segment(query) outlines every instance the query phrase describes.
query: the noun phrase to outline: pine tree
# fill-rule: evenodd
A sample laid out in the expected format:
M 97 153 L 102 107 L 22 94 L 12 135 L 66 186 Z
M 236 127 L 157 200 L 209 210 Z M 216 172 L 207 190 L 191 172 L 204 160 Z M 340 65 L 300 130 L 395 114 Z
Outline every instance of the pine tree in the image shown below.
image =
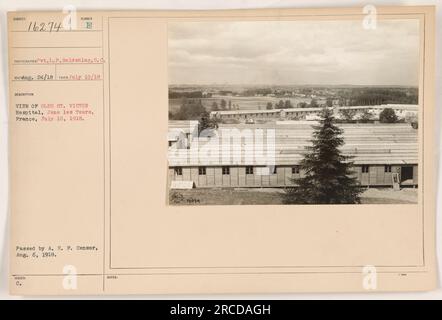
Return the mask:
M 307 147 L 307 153 L 304 158 L 300 163 L 300 169 L 304 172 L 304 176 L 298 179 L 292 179 L 297 186 L 287 188 L 284 197 L 284 202 L 290 204 L 351 204 L 360 203 L 360 199 L 359 194 L 363 191 L 356 178 L 351 176 L 353 163 L 350 161 L 350 157 L 344 156 L 338 148 L 345 144 L 342 136 L 343 130 L 337 127 L 334 123 L 333 111 L 325 108 L 321 114 L 321 118 L 320 125 L 314 127 L 312 146 Z
M 216 129 L 218 128 L 218 124 L 215 118 L 211 118 L 208 112 L 206 111 L 205 111 L 201 113 L 198 126 L 198 133 L 200 136 L 202 132 L 207 129 Z M 210 132 L 208 131 L 206 131 L 206 134 Z

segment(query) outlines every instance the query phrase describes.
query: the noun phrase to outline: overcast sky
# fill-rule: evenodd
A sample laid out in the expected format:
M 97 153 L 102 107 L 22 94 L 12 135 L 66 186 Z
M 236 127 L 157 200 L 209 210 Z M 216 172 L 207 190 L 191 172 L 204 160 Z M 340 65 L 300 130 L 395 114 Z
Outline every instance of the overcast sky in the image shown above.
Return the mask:
M 364 30 L 361 21 L 321 21 L 223 22 L 182 22 L 169 24 L 169 76 L 171 84 L 312 84 L 393 85 L 418 85 L 419 60 L 419 25 L 417 20 L 377 20 L 377 30 Z

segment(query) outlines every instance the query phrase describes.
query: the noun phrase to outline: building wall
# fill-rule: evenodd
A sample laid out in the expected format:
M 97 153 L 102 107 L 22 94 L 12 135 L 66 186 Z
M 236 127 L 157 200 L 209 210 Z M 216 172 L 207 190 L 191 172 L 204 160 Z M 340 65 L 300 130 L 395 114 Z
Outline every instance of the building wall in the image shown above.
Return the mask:
M 186 181 L 193 180 L 196 187 L 281 187 L 294 185 L 293 179 L 299 178 L 304 176 L 302 170 L 297 174 L 292 174 L 292 166 L 280 166 L 276 167 L 276 173 L 264 174 L 260 174 L 255 166 L 253 174 L 246 174 L 246 167 L 230 167 L 230 174 L 226 175 L 222 175 L 222 167 L 206 167 L 206 175 L 200 175 L 197 167 L 182 167 L 182 175 L 177 175 L 174 168 L 169 168 L 169 183 L 173 180 Z M 392 186 L 392 174 L 401 172 L 401 165 L 391 165 L 391 172 L 385 172 L 385 165 L 371 165 L 367 173 L 362 173 L 362 166 L 354 166 L 354 175 L 360 182 L 364 186 Z M 413 184 L 418 185 L 418 166 L 413 164 Z
M 416 165 L 417 166 L 413 166 L 413 183 L 417 185 L 418 183 L 418 166 Z
M 287 109 L 273 109 L 272 111 L 266 110 L 256 110 L 237 112 L 233 111 L 226 114 L 222 112 L 214 112 L 210 114 L 212 117 L 216 113 L 216 117 L 220 119 L 235 119 L 239 120 L 249 118 L 255 119 L 260 118 L 277 118 L 281 117 L 283 118 L 297 116 L 317 115 L 321 110 L 320 106 L 315 110 L 302 110 L 301 108 Z M 383 105 L 379 106 L 358 106 L 342 107 L 345 109 L 350 109 L 354 110 L 358 113 L 354 118 L 358 118 L 365 110 L 369 110 L 375 117 L 379 117 L 380 112 L 385 108 L 389 108 L 393 109 L 399 118 L 404 118 L 408 115 L 417 115 L 418 111 L 417 106 L 412 106 L 405 108 L 401 105 L 393 106 L 395 105 Z M 341 107 L 335 109 L 335 116 L 340 117 L 339 111 Z

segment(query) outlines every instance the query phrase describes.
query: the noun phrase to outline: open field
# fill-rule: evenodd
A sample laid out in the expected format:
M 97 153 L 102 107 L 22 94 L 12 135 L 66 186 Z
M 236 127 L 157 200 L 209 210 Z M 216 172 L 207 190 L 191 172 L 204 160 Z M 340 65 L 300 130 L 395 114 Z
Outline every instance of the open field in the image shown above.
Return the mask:
M 379 189 L 381 188 L 370 188 L 365 191 L 362 195 L 362 204 L 374 204 L 378 203 L 387 204 L 401 204 L 412 203 L 417 204 L 418 196 L 417 189 L 405 188 L 399 191 L 395 191 L 390 188 Z
M 202 105 L 208 110 L 206 111 L 211 111 L 212 104 L 215 102 L 219 105 L 217 106 L 220 107 L 222 98 L 228 104 L 230 100 L 233 107 L 237 107 L 241 110 L 252 110 L 265 109 L 268 102 L 271 102 L 273 105 L 277 103 L 281 100 L 285 101 L 290 100 L 293 106 L 296 107 L 298 103 L 303 102 L 310 103 L 312 98 L 292 97 L 271 97 L 267 96 L 257 97 L 248 97 L 226 96 L 216 96 L 216 95 L 209 98 L 201 98 Z M 177 112 L 181 105 L 183 100 L 181 97 L 177 99 L 169 99 L 169 111 L 173 113 Z
M 283 194 L 283 189 L 271 188 L 258 188 L 254 189 L 240 188 L 210 188 L 202 189 L 180 190 L 174 190 L 170 192 L 170 205 L 260 205 L 264 204 L 273 205 L 278 205 L 283 204 L 282 196 Z M 398 191 L 388 188 L 370 188 L 365 191 L 361 197 L 362 204 L 417 204 L 417 189 L 412 189 L 408 188 Z

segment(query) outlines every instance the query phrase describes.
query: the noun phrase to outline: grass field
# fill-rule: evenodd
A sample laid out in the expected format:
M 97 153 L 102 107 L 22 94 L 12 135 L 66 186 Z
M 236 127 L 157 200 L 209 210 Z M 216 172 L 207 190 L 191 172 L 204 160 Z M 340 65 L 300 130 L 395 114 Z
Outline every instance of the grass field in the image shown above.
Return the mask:
M 275 104 L 282 100 L 290 100 L 293 106 L 296 107 L 299 102 L 305 102 L 310 103 L 311 99 L 310 98 L 290 97 L 269 97 L 265 96 L 261 97 L 247 97 L 225 96 L 214 96 L 210 98 L 202 98 L 201 100 L 204 107 L 210 112 L 213 102 L 217 102 L 217 103 L 220 108 L 221 100 L 224 99 L 227 104 L 230 100 L 232 105 L 238 106 L 239 110 L 248 110 L 265 109 L 268 102 Z M 173 113 L 178 111 L 182 103 L 182 99 L 169 99 L 169 111 Z
M 250 189 L 242 188 L 211 188 L 209 189 L 175 190 L 170 192 L 170 204 L 175 205 L 263 205 L 268 204 L 276 205 L 283 204 L 283 189 L 263 188 Z M 389 188 L 369 188 L 361 196 L 361 200 L 362 204 L 413 204 L 417 203 L 417 189 L 403 189 L 399 191 L 395 191 Z

